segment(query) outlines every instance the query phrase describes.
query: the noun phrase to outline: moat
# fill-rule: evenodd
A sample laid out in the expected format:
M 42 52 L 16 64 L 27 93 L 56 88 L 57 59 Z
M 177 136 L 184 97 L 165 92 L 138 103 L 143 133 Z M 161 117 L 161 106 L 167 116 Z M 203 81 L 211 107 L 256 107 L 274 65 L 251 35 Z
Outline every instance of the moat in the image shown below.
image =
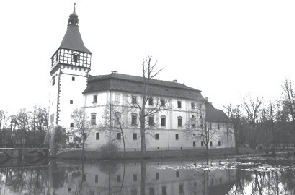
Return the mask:
M 76 194 L 99 195 L 140 195 L 144 194 L 149 195 L 227 195 L 236 194 L 234 195 L 248 194 L 295 194 L 295 160 L 284 158 L 257 158 L 229 159 L 225 159 L 186 161 L 95 161 L 55 161 L 51 160 L 23 162 L 13 162 L 0 165 L 0 194 L 9 194 L 14 195 L 18 194 L 51 195 Z

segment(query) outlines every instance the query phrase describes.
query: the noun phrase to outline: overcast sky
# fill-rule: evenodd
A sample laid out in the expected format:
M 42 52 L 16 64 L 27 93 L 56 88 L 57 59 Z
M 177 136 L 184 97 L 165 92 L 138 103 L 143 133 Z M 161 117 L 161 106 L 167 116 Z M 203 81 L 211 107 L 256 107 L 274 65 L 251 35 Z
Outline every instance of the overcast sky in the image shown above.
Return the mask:
M 215 107 L 221 109 L 223 105 L 240 102 L 244 95 L 264 96 L 267 101 L 270 97 L 274 99 L 281 95 L 281 84 L 285 77 L 295 78 L 295 1 L 250 0 L 246 1 L 229 0 L 193 1 L 153 0 L 146 1 L 132 0 L 110 0 L 106 1 L 92 0 L 77 0 L 76 12 L 80 20 L 80 31 L 85 45 L 93 54 L 91 75 L 109 74 L 112 70 L 120 73 L 140 76 L 142 59 L 151 54 L 154 60 L 158 60 L 158 67 L 163 69 L 156 79 L 171 81 L 175 79 L 188 86 L 201 90 L 204 97 L 208 97 Z M 59 46 L 66 31 L 68 17 L 73 11 L 74 0 L 25 0 L 7 1 L 1 2 L 0 11 L 1 26 L 0 35 L 1 64 L 0 75 L 0 108 L 12 112 L 16 111 L 21 108 L 30 108 L 35 104 L 44 106 L 48 105 L 50 70 L 51 63 L 50 58 Z

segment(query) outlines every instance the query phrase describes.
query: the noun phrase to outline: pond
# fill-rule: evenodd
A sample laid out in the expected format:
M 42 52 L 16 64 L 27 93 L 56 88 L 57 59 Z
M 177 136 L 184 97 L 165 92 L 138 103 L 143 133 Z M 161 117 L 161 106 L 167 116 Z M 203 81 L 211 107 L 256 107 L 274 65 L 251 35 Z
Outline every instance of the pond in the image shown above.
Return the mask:
M 99 195 L 140 195 L 144 194 L 149 195 L 232 195 L 262 194 L 264 195 L 277 194 L 295 194 L 295 161 L 291 159 L 277 158 L 246 158 L 242 159 L 218 159 L 206 161 L 201 160 L 191 161 L 101 161 L 84 162 L 74 161 L 48 161 L 29 163 L 16 161 L 0 165 L 0 194 L 9 194 L 14 195 L 18 194 L 53 195 L 76 194 Z

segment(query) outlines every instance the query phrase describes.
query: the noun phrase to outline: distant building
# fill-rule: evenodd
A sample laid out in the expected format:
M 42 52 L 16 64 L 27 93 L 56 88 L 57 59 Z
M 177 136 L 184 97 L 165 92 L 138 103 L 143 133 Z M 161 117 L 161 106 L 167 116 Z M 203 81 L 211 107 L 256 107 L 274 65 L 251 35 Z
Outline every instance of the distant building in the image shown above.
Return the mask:
M 51 68 L 50 111 L 49 111 L 51 127 L 58 126 L 62 126 L 68 130 L 75 129 L 75 125 L 71 115 L 74 109 L 79 108 L 84 108 L 90 121 L 90 132 L 84 146 L 88 150 L 96 150 L 102 146 L 109 142 L 116 142 L 120 148 L 123 148 L 123 137 L 125 142 L 127 150 L 140 150 L 139 114 L 138 110 L 133 109 L 134 105 L 140 104 L 142 100 L 143 86 L 143 78 L 138 76 L 134 76 L 113 72 L 108 75 L 90 76 L 92 54 L 84 45 L 79 30 L 79 20 L 75 10 L 69 17 L 67 31 L 60 46 L 53 55 Z M 214 108 L 202 95 L 200 90 L 188 87 L 175 81 L 171 81 L 151 80 L 149 88 L 149 99 L 146 105 L 148 111 L 157 105 L 161 109 L 153 115 L 146 116 L 148 131 L 146 139 L 147 150 L 186 149 L 205 147 L 203 139 L 204 135 L 202 132 L 207 128 L 213 133 L 210 139 L 210 148 L 215 148 L 234 147 L 234 142 L 232 128 L 225 114 L 221 111 Z M 102 130 L 101 126 L 104 126 L 106 116 L 106 110 L 108 105 L 114 105 L 118 108 L 125 108 L 120 117 L 123 125 L 124 133 L 113 130 L 107 131 Z M 114 122 L 110 122 L 111 129 Z M 112 113 L 112 106 L 109 113 Z

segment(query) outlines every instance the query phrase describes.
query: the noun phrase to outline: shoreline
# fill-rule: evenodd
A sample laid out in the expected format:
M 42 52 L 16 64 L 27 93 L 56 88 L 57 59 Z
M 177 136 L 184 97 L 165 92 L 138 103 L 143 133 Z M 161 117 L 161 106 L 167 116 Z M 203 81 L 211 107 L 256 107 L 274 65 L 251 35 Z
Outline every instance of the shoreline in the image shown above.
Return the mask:
M 167 150 L 147 151 L 143 158 L 140 151 L 125 152 L 125 158 L 124 156 L 124 152 L 117 152 L 110 156 L 112 157 L 103 157 L 99 151 L 85 151 L 84 155 L 86 160 L 141 160 L 141 159 L 145 160 L 156 159 L 154 160 L 171 159 L 198 159 L 202 158 L 203 159 L 207 157 L 205 149 L 196 149 L 192 150 Z M 261 153 L 257 153 L 250 148 L 243 147 L 239 149 L 239 154 L 235 154 L 235 148 L 209 149 L 208 156 L 209 159 L 216 158 L 222 158 L 243 156 L 247 155 L 248 156 L 264 155 Z M 80 160 L 82 155 L 82 150 L 70 150 L 61 152 L 54 156 L 52 156 L 49 158 L 68 160 Z

